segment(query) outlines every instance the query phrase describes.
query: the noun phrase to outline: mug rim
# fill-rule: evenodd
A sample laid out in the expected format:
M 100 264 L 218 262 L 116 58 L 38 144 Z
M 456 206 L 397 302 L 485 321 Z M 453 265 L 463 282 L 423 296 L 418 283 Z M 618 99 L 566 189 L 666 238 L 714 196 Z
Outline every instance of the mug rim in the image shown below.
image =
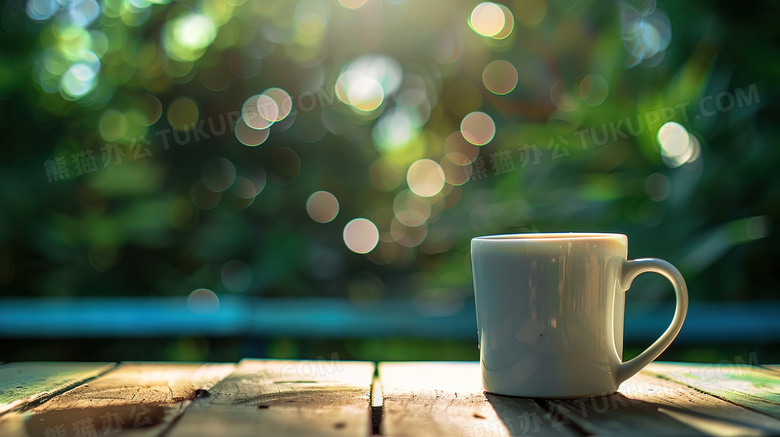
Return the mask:
M 589 240 L 618 239 L 627 240 L 626 234 L 614 233 L 584 232 L 546 232 L 544 233 L 529 233 L 501 234 L 480 236 L 472 238 L 473 241 L 524 241 L 528 242 L 533 241 L 577 240 Z

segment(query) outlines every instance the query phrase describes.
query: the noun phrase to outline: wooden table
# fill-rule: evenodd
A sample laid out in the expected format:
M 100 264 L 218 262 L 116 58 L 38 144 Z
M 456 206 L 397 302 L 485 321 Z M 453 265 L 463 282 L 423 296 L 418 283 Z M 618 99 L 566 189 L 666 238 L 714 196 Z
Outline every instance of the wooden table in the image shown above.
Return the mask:
M 0 436 L 91 437 L 124 435 L 141 436 L 182 436 L 395 435 L 448 435 L 469 437 L 523 435 L 541 436 L 626 435 L 780 435 L 780 367 L 733 364 L 654 363 L 621 386 L 619 393 L 608 396 L 566 400 L 514 398 L 488 394 L 481 390 L 478 362 L 367 362 L 341 361 L 334 359 L 295 361 L 245 359 L 238 363 L 182 363 L 160 362 L 89 363 L 13 363 L 0 366 Z

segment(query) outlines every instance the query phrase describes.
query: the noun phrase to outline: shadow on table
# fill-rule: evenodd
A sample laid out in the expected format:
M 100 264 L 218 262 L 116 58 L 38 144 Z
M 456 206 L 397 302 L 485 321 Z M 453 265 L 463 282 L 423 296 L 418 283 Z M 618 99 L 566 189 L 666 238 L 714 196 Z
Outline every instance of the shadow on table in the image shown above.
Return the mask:
M 500 435 L 556 435 L 569 434 L 573 431 L 582 435 L 603 434 L 628 434 L 635 435 L 645 433 L 649 435 L 667 434 L 680 435 L 706 435 L 699 428 L 684 422 L 695 419 L 725 422 L 722 418 L 709 417 L 703 414 L 695 414 L 683 409 L 630 398 L 618 393 L 605 396 L 596 396 L 573 399 L 539 399 L 512 397 L 486 393 L 486 398 L 496 412 L 504 429 L 493 430 Z

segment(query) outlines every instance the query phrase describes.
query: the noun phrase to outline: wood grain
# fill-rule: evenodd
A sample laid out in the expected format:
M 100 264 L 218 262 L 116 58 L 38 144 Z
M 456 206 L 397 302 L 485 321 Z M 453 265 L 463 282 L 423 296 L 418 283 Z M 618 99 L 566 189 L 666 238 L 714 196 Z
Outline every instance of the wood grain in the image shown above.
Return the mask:
M 681 435 L 707 434 L 723 436 L 780 435 L 780 421 L 757 412 L 693 388 L 665 376 L 665 372 L 674 375 L 665 364 L 653 363 L 645 369 L 621 385 L 618 393 L 607 396 L 561 401 L 546 401 L 589 433 L 604 435 L 630 433 L 634 435 L 667 433 Z M 699 373 L 702 365 L 687 367 L 690 372 Z
M 539 400 L 544 405 L 549 406 L 589 435 L 623 436 L 628 435 L 636 436 L 675 435 L 686 436 L 707 435 L 705 431 L 660 410 L 661 405 L 654 403 L 656 386 L 641 384 L 642 390 L 626 390 L 626 387 L 633 388 L 639 386 L 635 376 L 622 385 L 619 392 L 608 395 L 556 400 L 551 399 Z
M 363 436 L 371 434 L 371 384 L 375 367 L 373 363 L 340 361 L 336 359 L 328 360 L 291 361 L 246 359 L 241 361 L 235 372 L 210 390 L 207 397 L 199 398 L 189 410 L 184 414 L 166 437 L 213 436 L 283 436 L 291 435 L 312 436 L 318 435 Z
M 663 373 L 663 367 L 653 363 L 620 387 L 621 393 L 632 399 L 638 399 L 656 405 L 663 412 L 703 431 L 716 435 L 780 435 L 780 420 L 724 400 L 667 378 Z
M 537 400 L 485 394 L 481 387 L 479 362 L 380 363 L 372 391 L 373 363 L 331 360 L 293 361 L 247 359 L 238 364 L 124 363 L 116 367 L 109 363 L 17 363 L 0 366 L 0 436 L 82 437 L 108 435 L 152 436 L 331 435 L 370 435 L 373 429 L 385 435 L 458 435 L 463 437 L 525 435 L 655 435 L 659 434 L 737 436 L 780 435 L 780 366 L 720 365 L 684 363 L 653 363 L 621 386 L 618 393 L 607 396 L 565 400 Z
M 704 364 L 682 363 L 654 363 L 652 370 L 662 377 L 685 385 L 701 392 L 707 393 L 722 399 L 760 412 L 780 420 L 780 376 L 777 372 L 746 364 Z
M 229 374 L 235 367 L 231 364 L 149 363 L 122 363 L 114 369 L 99 377 L 25 411 L 12 411 L 0 417 L 0 435 L 11 436 L 50 437 L 112 435 L 157 436 L 199 395 Z
M 0 414 L 33 402 L 40 402 L 76 386 L 113 368 L 115 363 L 42 362 L 18 362 L 0 366 Z
M 718 424 L 718 430 L 710 431 L 714 434 L 727 434 L 731 432 L 721 428 L 726 427 L 742 435 L 750 435 L 749 429 L 754 429 L 763 434 L 780 435 L 780 420 L 709 394 L 673 380 L 672 375 L 666 374 L 663 364 L 652 363 L 636 377 L 629 381 L 634 381 L 634 387 L 625 384 L 621 389 L 627 396 L 632 397 L 632 392 L 638 392 L 647 400 L 667 408 L 667 411 L 679 411 L 691 413 L 695 417 L 708 419 Z
M 547 411 L 532 399 L 516 398 L 487 394 L 482 389 L 479 362 L 457 362 L 393 363 L 385 362 L 379 364 L 379 382 L 382 388 L 382 417 L 380 429 L 382 435 L 402 435 L 431 436 L 454 435 L 467 437 L 523 435 L 546 436 L 571 436 L 578 435 L 575 430 L 569 427 L 567 420 L 554 412 Z

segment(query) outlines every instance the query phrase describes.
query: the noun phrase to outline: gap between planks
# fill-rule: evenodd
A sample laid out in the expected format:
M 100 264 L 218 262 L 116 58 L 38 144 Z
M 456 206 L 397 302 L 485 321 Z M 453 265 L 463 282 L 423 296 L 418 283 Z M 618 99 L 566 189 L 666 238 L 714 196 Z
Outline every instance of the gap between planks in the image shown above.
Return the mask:
M 7 364 L 0 366 L 0 415 L 15 409 L 23 409 L 40 404 L 58 395 L 83 384 L 110 371 L 115 367 L 117 363 L 61 362 L 21 362 Z
M 371 435 L 381 435 L 381 424 L 383 413 L 383 394 L 380 380 L 379 379 L 378 373 L 375 373 L 373 379 L 371 390 Z M 376 366 L 377 370 L 378 366 Z
M 534 400 L 485 394 L 481 389 L 477 363 L 379 363 L 376 377 L 372 366 L 363 373 L 358 382 L 368 388 L 364 396 L 353 392 L 368 407 L 363 420 L 355 427 L 333 423 L 333 428 L 343 434 L 405 434 L 413 424 L 415 435 L 452 434 L 447 429 L 461 435 L 506 435 L 530 432 L 541 435 L 617 434 L 632 430 L 636 435 L 637 423 L 644 423 L 655 431 L 665 430 L 682 434 L 747 435 L 780 434 L 776 396 L 780 387 L 780 372 L 752 367 L 719 367 L 712 365 L 673 363 L 654 363 L 620 387 L 620 394 L 590 400 L 600 402 L 589 406 L 587 401 Z M 229 366 L 220 377 L 212 377 L 210 383 L 189 385 L 188 400 L 178 396 L 173 388 L 167 387 L 169 403 L 178 405 L 173 414 L 160 428 L 148 429 L 146 435 L 182 435 L 179 426 L 192 399 L 201 406 L 213 405 L 231 384 L 260 373 L 267 377 L 273 375 L 266 364 L 276 365 L 279 386 L 265 392 L 261 390 L 231 406 L 243 408 L 252 403 L 259 409 L 270 408 L 274 402 L 303 394 L 313 400 L 306 390 L 284 390 L 281 386 L 300 388 L 308 384 L 341 384 L 327 378 L 321 381 L 295 379 L 305 361 L 245 360 L 239 363 L 250 370 L 242 372 L 232 364 L 211 366 Z M 177 363 L 123 363 L 115 369 L 112 363 L 89 364 L 97 366 L 103 372 L 65 387 L 53 382 L 15 404 L 13 414 L 33 414 L 56 410 L 53 406 L 81 391 L 84 397 L 100 393 L 96 398 L 106 402 L 119 401 L 120 407 L 124 398 L 108 392 L 110 376 L 136 366 L 146 367 L 141 373 L 153 372 Z M 398 412 L 410 413 L 409 407 L 425 407 L 430 415 L 428 424 L 421 427 L 414 422 L 426 417 L 398 417 Z M 322 416 L 297 414 L 297 418 L 310 432 L 322 425 Z M 727 369 L 733 371 L 726 384 L 708 382 L 707 375 L 726 374 Z M 633 416 L 640 418 L 630 429 L 615 425 Z M 24 435 L 6 432 L 7 418 L 0 415 L 0 432 L 4 435 Z M 745 382 L 756 382 L 756 376 L 761 376 L 758 386 L 745 392 Z M 299 370 L 282 376 L 278 370 L 285 367 Z M 19 363 L 33 369 L 32 364 L 55 366 L 57 363 Z M 186 370 L 188 383 L 192 383 L 193 368 Z M 102 390 L 85 390 L 85 386 L 102 385 Z M 190 408 L 193 416 L 208 412 Z M 158 392 L 146 387 L 147 395 Z M 120 418 L 130 413 L 120 409 Z M 0 365 L 0 372 L 12 368 Z M 0 385 L 11 380 L 0 378 Z M 198 429 L 190 427 L 190 431 L 199 434 Z M 75 363 L 58 363 L 64 366 Z
M 270 436 L 293 435 L 319 435 L 366 436 L 371 434 L 373 417 L 372 400 L 372 383 L 375 372 L 375 364 L 370 362 L 311 360 L 265 360 L 243 359 L 232 374 L 214 386 L 207 395 L 197 399 L 192 405 L 167 432 L 166 437 L 230 435 L 266 435 Z
M 53 435 L 107 435 L 121 432 L 125 435 L 156 437 L 201 393 L 226 376 L 235 366 L 231 364 L 124 362 L 102 375 L 37 405 L 31 405 L 23 410 L 14 410 L 0 417 L 0 435 L 11 437 L 45 437 Z

